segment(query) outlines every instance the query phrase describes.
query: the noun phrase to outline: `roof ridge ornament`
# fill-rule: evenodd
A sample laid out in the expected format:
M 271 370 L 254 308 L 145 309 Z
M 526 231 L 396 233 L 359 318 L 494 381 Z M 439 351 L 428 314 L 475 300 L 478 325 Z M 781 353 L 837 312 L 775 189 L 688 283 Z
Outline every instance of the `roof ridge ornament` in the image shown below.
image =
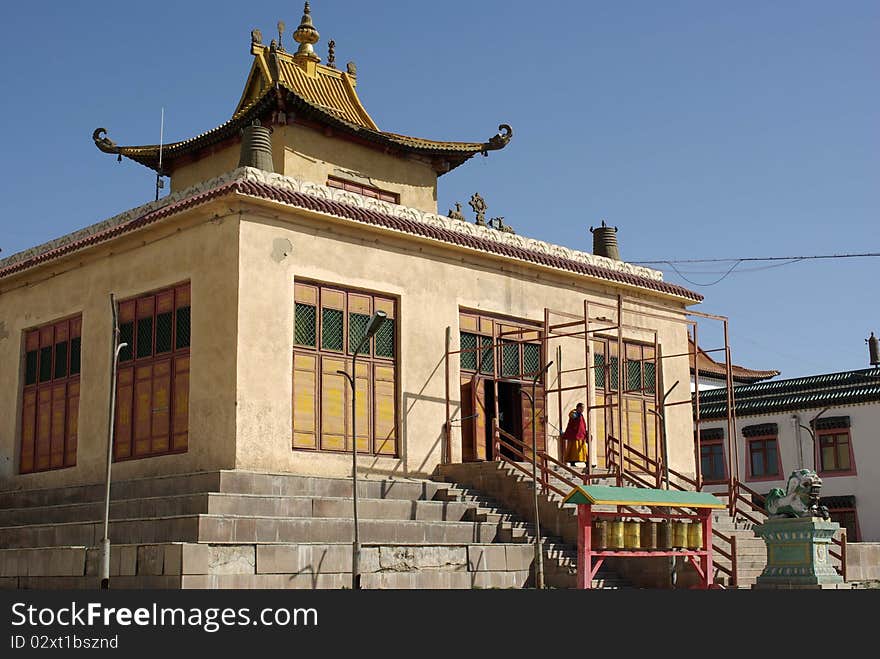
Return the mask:
M 328 43 L 328 55 L 327 66 L 331 68 L 336 68 L 335 48 L 335 40 L 330 39 Z
M 303 15 L 299 26 L 293 34 L 293 38 L 300 45 L 293 59 L 305 59 L 320 63 L 320 57 L 314 52 L 313 45 L 318 42 L 320 35 L 312 22 L 309 2 L 305 2 Z
M 283 34 L 285 29 L 285 25 L 284 21 L 280 20 L 277 23 L 278 36 L 277 49 L 283 52 L 284 50 L 282 42 Z
M 482 154 L 488 157 L 488 151 L 502 149 L 509 143 L 513 135 L 513 132 L 511 126 L 507 124 L 502 124 L 498 126 L 499 132 L 494 136 L 490 138 L 487 142 L 483 144 Z

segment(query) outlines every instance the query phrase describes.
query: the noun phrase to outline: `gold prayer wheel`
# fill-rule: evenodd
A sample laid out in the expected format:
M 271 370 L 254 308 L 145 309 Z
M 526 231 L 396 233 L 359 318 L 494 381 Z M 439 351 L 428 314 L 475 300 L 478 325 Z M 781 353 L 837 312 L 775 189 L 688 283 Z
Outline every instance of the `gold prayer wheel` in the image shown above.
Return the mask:
M 640 546 L 640 521 L 626 521 L 624 524 L 624 547 L 627 549 L 638 549 Z
M 640 526 L 640 545 L 642 549 L 658 549 L 658 522 L 643 521 Z
M 702 549 L 703 545 L 702 523 L 689 523 L 687 531 L 687 545 L 688 549 Z
M 608 526 L 607 545 L 608 549 L 623 549 L 625 545 L 624 540 L 624 525 L 623 521 L 615 520 L 608 522 Z
M 671 521 L 665 519 L 664 521 L 657 523 L 658 529 L 658 533 L 657 548 L 665 550 L 672 548 L 672 534 Z
M 608 522 L 603 519 L 594 521 L 591 533 L 591 545 L 593 550 L 602 550 L 607 548 Z
M 688 525 L 686 522 L 677 520 L 672 523 L 672 546 L 675 548 L 679 548 L 683 549 L 688 547 Z

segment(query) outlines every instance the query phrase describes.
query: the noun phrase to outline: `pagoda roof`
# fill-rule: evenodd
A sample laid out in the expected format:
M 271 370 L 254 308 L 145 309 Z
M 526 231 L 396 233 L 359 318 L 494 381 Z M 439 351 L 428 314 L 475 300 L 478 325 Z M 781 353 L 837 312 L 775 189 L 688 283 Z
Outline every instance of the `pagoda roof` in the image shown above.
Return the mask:
M 726 380 L 726 364 L 715 360 L 702 348 L 697 349 L 697 364 L 700 376 L 720 380 Z M 731 363 L 731 373 L 734 383 L 747 384 L 759 382 L 780 375 L 780 370 L 755 370 Z M 694 351 L 693 339 L 689 337 L 689 353 Z M 695 372 L 691 360 L 690 370 L 693 376 Z
M 255 57 L 242 95 L 230 119 L 216 127 L 189 139 L 161 145 L 162 166 L 160 171 L 160 145 L 118 145 L 107 137 L 105 128 L 96 129 L 93 134 L 94 143 L 103 152 L 126 157 L 164 175 L 173 171 L 175 162 L 195 155 L 202 149 L 238 137 L 241 129 L 255 121 L 282 125 L 293 122 L 316 123 L 336 131 L 356 141 L 394 152 L 423 156 L 433 160 L 438 171 L 442 174 L 463 163 L 474 155 L 504 148 L 512 137 L 512 128 L 502 123 L 497 134 L 482 142 L 465 142 L 432 140 L 380 130 L 360 100 L 355 90 L 357 80 L 353 64 L 345 71 L 320 64 L 313 53 L 307 56 L 287 52 L 274 41 L 268 46 L 262 43 L 259 30 L 252 33 L 251 53 Z

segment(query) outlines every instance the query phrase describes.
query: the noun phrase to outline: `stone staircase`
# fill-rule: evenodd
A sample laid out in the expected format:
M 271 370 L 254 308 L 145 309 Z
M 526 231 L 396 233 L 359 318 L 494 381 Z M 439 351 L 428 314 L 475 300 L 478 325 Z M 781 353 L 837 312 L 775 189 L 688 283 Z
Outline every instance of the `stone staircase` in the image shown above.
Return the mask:
M 472 503 L 478 506 L 478 515 L 507 524 L 503 531 L 505 541 L 524 542 L 534 551 L 535 529 L 533 522 L 534 497 L 531 480 L 511 467 L 498 462 L 473 463 L 442 465 L 437 470 L 435 478 L 454 485 L 442 495 L 449 501 Z M 553 588 L 575 588 L 577 568 L 577 537 L 576 506 L 563 506 L 559 497 L 551 494 L 549 498 L 542 494 L 539 498 L 545 586 Z M 631 588 L 632 584 L 604 564 L 592 582 L 592 587 L 612 589 Z
M 532 479 L 512 467 L 500 462 L 482 462 L 438 466 L 436 478 L 456 484 L 452 493 L 466 500 L 462 495 L 467 492 L 480 493 L 489 501 L 488 497 L 493 497 L 508 509 L 515 512 L 520 519 L 532 519 L 533 503 Z M 577 522 L 575 505 L 563 504 L 561 496 L 552 493 L 539 495 L 539 509 L 541 518 L 542 534 L 549 534 L 551 538 L 545 548 L 545 570 L 547 583 L 558 587 L 573 587 L 576 570 Z M 741 519 L 733 520 L 724 510 L 713 511 L 713 527 L 726 536 L 736 535 L 737 547 L 737 588 L 750 588 L 766 564 L 766 548 L 763 541 L 754 535 L 751 523 Z M 609 559 L 599 572 L 613 586 L 627 584 L 628 565 L 624 562 Z M 652 572 L 655 579 L 668 578 L 668 564 L 658 557 L 640 562 L 639 571 Z M 676 569 L 677 585 L 683 587 L 696 583 L 696 574 L 690 566 L 685 567 L 682 561 Z M 714 583 L 732 588 L 732 579 L 717 567 L 714 572 Z M 730 561 L 715 551 L 715 563 L 730 569 Z M 730 545 L 715 537 L 713 545 L 729 553 Z M 569 487 L 551 474 L 550 482 L 564 491 Z M 614 479 L 610 477 L 604 480 L 594 481 L 595 484 L 615 485 Z M 522 524 L 522 535 L 532 532 L 532 524 Z M 558 567 L 554 560 L 559 554 L 565 558 Z M 474 503 L 481 503 L 478 496 Z
M 114 482 L 110 509 L 111 588 L 342 588 L 350 586 L 353 527 L 350 479 L 234 471 L 217 471 Z M 529 537 L 516 521 L 445 484 L 421 480 L 363 480 L 359 481 L 359 527 L 362 546 L 361 581 L 363 588 L 519 588 L 530 584 L 534 548 L 522 542 Z M 38 490 L 0 492 L 0 588 L 94 588 L 99 584 L 99 543 L 102 536 L 103 489 L 99 484 Z

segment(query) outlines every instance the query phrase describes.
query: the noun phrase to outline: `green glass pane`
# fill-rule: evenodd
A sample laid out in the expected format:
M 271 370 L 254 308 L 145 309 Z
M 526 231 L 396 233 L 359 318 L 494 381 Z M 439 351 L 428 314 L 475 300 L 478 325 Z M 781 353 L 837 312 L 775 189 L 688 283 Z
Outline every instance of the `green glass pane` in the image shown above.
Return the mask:
M 390 318 L 386 318 L 379 328 L 375 336 L 375 352 L 376 356 L 390 358 L 394 358 L 394 320 Z
M 461 359 L 461 369 L 475 371 L 477 363 L 477 356 L 475 351 L 460 353 Z M 472 349 L 477 347 L 477 335 L 465 332 L 460 332 L 460 349 L 465 350 Z
M 523 344 L 523 368 L 524 374 L 532 374 L 537 373 L 541 366 L 540 362 L 541 350 L 540 345 L 534 344 Z
M 594 367 L 595 389 L 598 391 L 603 391 L 606 385 L 605 374 L 605 355 L 599 352 L 594 352 Z
M 67 373 L 67 355 L 68 343 L 66 342 L 60 342 L 55 345 L 55 359 L 54 378 L 58 379 L 66 377 Z
M 618 358 L 613 356 L 609 360 L 609 370 L 610 390 L 615 391 L 618 389 Z
M 349 313 L 349 353 L 354 353 L 361 341 L 366 335 L 366 330 L 370 319 L 369 315 L 354 313 Z M 370 349 L 369 342 L 367 340 L 360 350 L 359 354 L 369 354 Z
M 126 322 L 119 326 L 120 331 L 119 344 L 126 344 L 126 347 L 121 350 L 119 356 L 119 361 L 127 361 L 132 359 L 133 353 L 133 322 Z
M 153 317 L 137 319 L 137 348 L 136 353 L 138 358 L 147 357 L 153 354 L 152 352 L 153 348 L 152 342 L 153 336 Z
M 70 374 L 75 375 L 80 373 L 81 357 L 81 337 L 71 339 L 70 370 Z
M 493 341 L 492 337 L 480 336 L 480 342 L 484 349 L 480 351 L 481 353 L 481 358 L 480 373 L 494 373 L 494 355 L 492 347 Z
M 341 310 L 325 308 L 322 311 L 322 335 L 321 346 L 323 349 L 339 351 L 343 350 L 343 313 Z
M 515 342 L 506 340 L 502 342 L 501 355 L 501 374 L 504 376 L 519 376 L 519 345 Z
M 171 351 L 172 345 L 172 313 L 169 311 L 158 315 L 156 319 L 156 354 L 160 354 Z
M 35 349 L 26 353 L 26 376 L 25 381 L 26 385 L 31 385 L 36 383 L 37 375 L 38 353 Z
M 312 305 L 300 303 L 295 303 L 295 317 L 294 344 L 311 347 L 316 347 L 316 322 L 317 320 L 316 307 Z
M 626 361 L 627 391 L 641 391 L 641 362 L 637 361 Z
M 52 347 L 44 347 L 40 349 L 39 368 L 39 378 L 40 382 L 45 382 L 51 380 L 52 374 Z
M 176 349 L 183 349 L 190 346 L 191 309 L 190 306 L 181 307 L 176 310 L 176 339 L 175 343 Z
M 643 363 L 644 369 L 644 383 L 645 391 L 651 393 L 655 391 L 656 383 L 656 367 L 654 362 L 647 361 Z

